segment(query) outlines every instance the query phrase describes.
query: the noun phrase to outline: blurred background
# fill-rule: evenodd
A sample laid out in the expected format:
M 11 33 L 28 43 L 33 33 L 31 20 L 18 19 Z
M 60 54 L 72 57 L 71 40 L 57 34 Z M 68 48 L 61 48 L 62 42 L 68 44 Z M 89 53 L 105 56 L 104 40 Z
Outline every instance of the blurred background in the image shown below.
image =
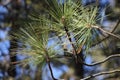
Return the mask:
M 14 50 L 15 51 L 17 51 L 17 48 L 21 46 L 21 44 L 14 43 L 20 40 L 13 39 L 8 35 L 12 35 L 11 31 L 13 32 L 17 32 L 22 24 L 22 20 L 29 20 L 27 19 L 29 15 L 35 12 L 42 14 L 44 14 L 44 7 L 46 7 L 45 2 L 44 0 L 0 0 L 0 80 L 52 80 L 51 77 L 48 67 L 47 68 L 46 64 L 42 65 L 42 71 L 40 68 L 41 65 L 37 65 L 37 66 L 31 63 L 27 64 L 23 63 L 17 64 L 17 62 L 18 62 L 25 59 L 26 57 L 25 55 L 19 54 L 19 50 L 15 56 Z M 103 64 L 91 67 L 86 66 L 82 65 L 75 65 L 75 63 L 69 59 L 62 59 L 62 61 L 55 61 L 51 62 L 52 67 L 55 78 L 60 79 L 58 78 L 63 78 L 66 80 L 77 80 L 76 77 L 85 77 L 90 75 L 94 73 L 97 73 L 103 71 L 107 71 L 112 70 L 118 68 L 120 69 L 120 58 L 115 58 Z M 116 26 L 118 27 L 116 29 L 115 26 L 120 16 L 120 0 L 80 0 L 84 6 L 85 5 L 93 4 L 97 1 L 98 1 L 100 9 L 99 13 L 100 15 L 100 17 L 105 17 L 102 19 L 104 20 L 99 22 L 103 27 L 105 29 L 109 31 L 112 31 L 115 27 L 114 33 L 120 34 L 120 25 Z M 108 56 L 112 55 L 113 54 L 119 54 L 120 52 L 120 40 L 117 39 L 113 37 L 109 37 L 106 39 L 98 43 L 97 46 L 93 46 L 90 50 L 89 54 L 86 55 L 84 60 L 86 61 L 84 62 L 91 64 L 89 63 L 96 62 L 102 60 Z M 92 79 L 90 80 L 120 80 L 120 73 L 114 73 L 116 74 L 104 75 L 100 76 Z M 49 45 L 53 45 L 55 41 L 53 40 L 49 41 L 51 44 Z M 83 54 L 84 56 L 84 51 Z

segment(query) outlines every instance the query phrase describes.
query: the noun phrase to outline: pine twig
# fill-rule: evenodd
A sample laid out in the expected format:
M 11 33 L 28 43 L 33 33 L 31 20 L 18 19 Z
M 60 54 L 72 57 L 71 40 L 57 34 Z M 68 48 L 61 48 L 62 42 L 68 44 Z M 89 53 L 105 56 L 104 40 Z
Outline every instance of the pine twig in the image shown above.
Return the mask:
M 92 78 L 94 78 L 98 76 L 109 74 L 120 72 L 120 69 L 116 69 L 116 70 L 107 71 L 105 72 L 101 72 L 94 74 L 93 74 L 90 76 L 86 77 L 82 79 L 79 80 L 88 80 Z
M 58 80 L 56 79 L 55 78 L 53 74 L 52 68 L 50 62 L 50 58 L 48 53 L 45 49 L 46 56 L 45 54 L 46 61 L 48 65 L 51 75 L 52 79 L 55 80 Z
M 65 16 L 62 16 L 61 20 L 64 26 L 64 29 L 69 41 L 73 49 L 73 54 L 75 58 L 76 64 L 78 62 L 78 56 L 77 56 L 77 52 L 75 47 L 73 43 L 68 28 L 66 27 L 66 25 L 65 25 Z M 64 11 L 64 7 L 63 7 L 63 11 Z M 64 5 L 63 5 L 64 6 Z
M 120 16 L 115 26 L 114 25 L 114 29 L 110 32 L 113 33 L 114 32 L 120 23 Z M 98 44 L 99 44 L 110 37 L 110 35 L 109 35 L 103 39 L 99 41 L 95 44 L 92 45 L 92 47 Z
M 92 26 L 92 27 L 100 30 L 105 33 L 114 37 L 118 39 L 120 39 L 120 36 L 118 36 L 110 32 L 103 29 L 98 26 Z
M 101 64 L 106 62 L 107 61 L 108 61 L 113 58 L 118 57 L 120 57 L 120 54 L 114 54 L 116 55 L 111 55 L 106 58 L 105 59 L 98 62 L 93 63 L 91 64 L 83 63 L 84 65 L 89 66 L 93 66 Z
M 91 66 L 95 66 L 106 62 L 106 61 L 110 61 L 108 60 L 112 59 L 116 57 L 120 57 L 120 54 L 113 54 L 115 55 L 111 55 L 102 60 L 101 61 L 90 64 L 88 64 L 84 62 L 83 63 L 82 61 L 83 65 L 93 67 Z M 63 57 L 68 58 L 72 58 L 72 55 L 57 55 L 54 57 L 52 58 L 65 58 Z
M 75 58 L 77 64 L 78 61 L 78 58 L 76 49 L 73 43 L 72 42 L 72 38 L 71 40 L 70 34 L 66 26 L 64 26 L 65 31 L 67 35 L 68 39 L 72 46 L 73 50 L 73 53 L 75 54 L 73 54 Z

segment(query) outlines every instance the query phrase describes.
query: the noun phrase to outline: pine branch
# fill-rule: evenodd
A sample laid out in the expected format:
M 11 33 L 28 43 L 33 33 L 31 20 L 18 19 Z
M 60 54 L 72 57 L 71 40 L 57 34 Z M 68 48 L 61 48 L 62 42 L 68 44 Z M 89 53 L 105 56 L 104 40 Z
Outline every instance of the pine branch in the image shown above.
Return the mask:
M 94 44 L 91 46 L 93 47 L 98 44 L 99 44 L 104 41 L 110 37 L 110 35 L 108 35 L 108 36 Z M 113 33 L 114 32 L 120 23 L 120 16 L 115 26 L 114 25 L 114 29 L 110 32 Z
M 73 43 L 68 29 L 65 24 L 65 16 L 62 16 L 61 20 L 64 26 L 64 29 L 70 43 L 73 49 L 73 54 L 75 58 L 76 64 L 78 62 L 78 58 L 76 49 Z M 64 9 L 63 10 L 64 12 Z
M 50 58 L 48 52 L 45 50 L 44 50 L 46 54 L 45 56 L 46 60 L 47 63 L 51 74 L 52 79 L 55 80 L 58 80 L 56 79 L 55 78 L 53 74 L 52 68 L 50 64 Z
M 107 62 L 105 61 L 110 61 L 108 60 L 112 59 L 116 57 L 120 57 L 120 54 L 113 54 L 115 55 L 111 55 L 104 59 L 98 62 L 92 63 L 93 64 L 88 64 L 84 62 L 80 62 L 84 65 L 87 66 L 94 66 Z M 52 58 L 65 58 L 63 57 L 68 58 L 72 58 L 74 56 L 70 53 L 72 55 L 57 55 L 54 57 Z M 68 51 L 68 53 L 69 53 L 69 52 Z
M 106 62 L 107 61 L 108 61 L 113 58 L 118 57 L 120 57 L 120 54 L 114 54 L 116 55 L 111 55 L 104 59 L 98 62 L 93 63 L 91 64 L 83 63 L 84 65 L 89 66 L 93 66 L 101 64 Z
M 75 58 L 76 64 L 78 62 L 78 58 L 76 49 L 74 45 L 70 36 L 70 34 L 67 28 L 68 27 L 64 27 L 66 33 L 69 41 L 71 43 L 73 50 L 73 54 Z
M 109 71 L 96 73 L 97 74 L 93 74 L 90 76 L 86 77 L 82 79 L 79 80 L 88 80 L 92 78 L 94 78 L 98 76 L 109 74 L 120 72 L 120 69 L 116 69 L 116 70 Z
M 112 59 L 116 57 L 120 57 L 120 54 L 113 54 L 115 55 L 111 55 L 102 60 L 101 61 L 90 64 L 84 63 L 86 62 L 80 62 L 82 63 L 86 66 L 94 66 L 107 62 L 105 61 L 110 61 L 108 60 Z M 71 54 L 67 55 L 57 55 L 53 57 L 50 58 L 72 58 L 73 56 L 73 54 L 69 52 L 66 52 Z M 9 63 L 14 65 L 17 64 L 22 63 L 21 61 L 20 61 L 16 61 L 18 62 L 13 62 Z M 48 63 L 49 61 L 50 63 L 50 59 L 49 56 L 46 57 Z
M 108 34 L 118 39 L 120 39 L 120 36 L 118 36 L 110 32 L 103 29 L 98 26 L 92 26 L 92 27 L 100 30 L 104 33 Z

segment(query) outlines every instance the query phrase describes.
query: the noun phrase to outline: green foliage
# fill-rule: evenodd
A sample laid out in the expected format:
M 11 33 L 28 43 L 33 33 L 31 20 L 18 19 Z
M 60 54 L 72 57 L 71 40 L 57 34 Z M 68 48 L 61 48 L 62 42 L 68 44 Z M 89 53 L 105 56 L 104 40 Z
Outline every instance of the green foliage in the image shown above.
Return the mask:
M 47 10 L 46 8 L 46 13 L 43 15 L 42 15 L 35 17 L 30 17 L 31 21 L 30 23 L 26 23 L 24 27 L 21 27 L 19 32 L 17 33 L 15 33 L 16 38 L 20 39 L 20 40 L 23 44 L 23 49 L 22 47 L 21 53 L 26 53 L 26 54 L 31 56 L 30 59 L 31 57 L 30 62 L 31 60 L 34 62 L 39 62 L 36 64 L 43 63 L 43 60 L 44 62 L 46 58 L 45 57 L 47 52 L 50 55 L 48 56 L 54 58 L 55 54 L 56 56 L 57 51 L 54 50 L 53 47 L 47 47 L 48 41 L 50 38 L 54 38 L 48 36 L 52 33 L 50 32 L 56 33 L 56 35 L 60 37 L 65 36 L 66 36 L 65 27 L 68 29 L 68 33 L 71 34 L 73 34 L 73 36 L 71 37 L 71 35 L 68 36 L 69 38 L 73 38 L 75 39 L 74 41 L 70 42 L 70 46 L 72 42 L 74 45 L 78 45 L 75 47 L 83 46 L 81 47 L 85 46 L 85 51 L 88 51 L 91 46 L 93 42 L 93 35 L 95 34 L 93 29 L 92 26 L 95 25 L 96 25 L 97 18 L 97 14 L 98 10 L 97 7 L 90 6 L 88 7 L 83 6 L 75 1 L 69 0 L 65 0 L 64 4 L 63 2 L 62 4 L 62 0 L 59 1 L 61 2 L 57 2 L 57 0 L 46 0 L 47 5 L 49 6 Z M 30 47 L 28 50 L 26 47 L 26 45 L 29 45 Z M 63 43 L 59 44 L 56 45 L 63 45 Z M 68 39 L 67 37 L 65 38 Z
M 47 27 L 49 27 L 47 22 L 42 19 L 38 20 L 36 19 L 35 21 L 33 18 L 34 21 L 25 25 L 26 26 L 21 27 L 18 33 L 12 33 L 14 34 L 14 38 L 19 39 L 22 44 L 22 49 L 21 47 L 19 52 L 26 55 L 30 56 L 29 59 L 26 60 L 34 63 L 37 64 L 39 64 L 45 62 L 45 59 L 46 51 L 49 52 L 49 56 L 53 56 L 55 52 L 56 51 L 54 51 L 49 47 L 47 47 L 48 42 L 48 38 L 49 34 L 48 35 L 49 31 L 49 28 Z
M 95 32 L 94 31 L 92 27 L 94 25 L 96 25 L 97 20 L 99 20 L 97 16 L 98 10 L 98 8 L 94 6 L 90 6 L 86 7 L 81 5 L 80 3 L 76 3 L 75 1 L 69 0 L 65 0 L 63 4 L 62 1 L 63 0 L 58 1 L 60 2 L 58 4 L 57 0 L 47 0 L 47 3 L 49 7 L 48 10 L 48 12 L 52 18 L 54 23 L 50 24 L 55 26 L 54 27 L 59 28 L 59 29 L 58 28 L 58 32 L 59 30 L 63 31 L 64 31 L 64 27 L 68 27 L 67 28 L 69 32 L 70 33 L 74 34 L 74 38 L 77 40 L 73 42 L 76 43 L 76 41 L 78 46 L 84 45 L 86 51 L 91 47 L 92 43 L 93 35 L 97 33 Z M 67 34 L 64 32 L 60 34 L 65 35 Z M 58 26 L 59 24 L 60 26 Z M 61 27 L 60 29 L 59 27 Z M 68 37 L 70 37 L 69 35 Z

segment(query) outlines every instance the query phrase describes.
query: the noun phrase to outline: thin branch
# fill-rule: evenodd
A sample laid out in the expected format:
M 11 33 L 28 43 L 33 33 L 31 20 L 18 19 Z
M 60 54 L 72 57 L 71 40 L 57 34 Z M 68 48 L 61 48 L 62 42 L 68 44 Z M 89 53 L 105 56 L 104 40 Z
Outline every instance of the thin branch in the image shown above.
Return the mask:
M 93 67 L 91 66 L 95 66 L 106 62 L 106 61 L 110 61 L 108 60 L 112 59 L 116 57 L 120 57 L 120 54 L 114 54 L 116 55 L 111 55 L 104 59 L 104 60 L 90 64 L 89 64 L 82 62 L 80 62 L 84 64 L 82 65 Z M 51 75 L 53 79 L 54 80 L 58 80 L 54 78 L 52 70 L 50 63 L 50 59 L 48 55 L 46 57 L 46 60 L 48 64 L 49 70 L 50 68 Z M 54 57 L 51 58 L 65 58 L 63 57 L 68 58 L 72 58 L 73 57 L 72 53 L 71 55 L 57 55 Z M 13 62 L 9 63 L 14 65 L 22 63 L 21 61 L 17 62 Z M 84 79 L 83 78 L 83 80 L 84 80 Z
M 93 64 L 88 64 L 84 62 L 81 62 L 86 66 L 94 66 L 107 62 L 105 61 L 110 61 L 108 60 L 112 59 L 116 57 L 120 57 L 120 54 L 113 54 L 115 55 L 111 55 L 104 59 L 98 62 L 92 63 Z M 65 58 L 63 57 L 67 58 L 71 58 L 73 56 L 71 55 L 57 55 L 53 58 Z
M 58 80 L 56 79 L 55 78 L 53 74 L 52 68 L 50 64 L 50 58 L 48 52 L 45 50 L 44 50 L 46 54 L 45 57 L 46 57 L 46 61 L 48 65 L 51 75 L 52 79 L 55 80 Z
M 86 41 L 87 40 L 84 40 L 77 50 L 77 54 L 79 54 L 81 52 L 84 45 Z
M 92 47 L 98 44 L 99 44 L 110 37 L 110 35 L 109 35 L 103 39 L 92 45 Z M 110 32 L 113 33 L 114 32 L 120 23 L 120 16 L 115 26 L 114 25 L 114 29 Z
M 114 29 L 110 32 L 113 33 L 119 25 L 120 23 L 120 16 L 114 28 Z
M 16 61 L 14 62 L 10 62 L 11 66 L 12 65 L 20 64 L 22 62 L 20 61 Z
M 120 36 L 118 36 L 110 32 L 103 29 L 98 26 L 92 26 L 92 27 L 100 30 L 105 33 L 110 35 L 118 39 L 120 39 Z
M 51 61 L 47 60 L 48 66 L 53 80 L 58 80 L 56 79 L 55 79 L 53 73 L 52 68 L 50 64 L 50 62 Z
M 120 69 L 116 69 L 116 70 L 109 71 L 97 73 L 90 76 L 86 77 L 82 79 L 79 80 L 88 80 L 92 78 L 96 78 L 95 77 L 107 74 L 110 74 L 120 72 Z
M 66 26 L 64 26 L 65 31 L 67 35 L 68 39 L 72 46 L 74 54 L 73 54 L 75 58 L 77 64 L 78 61 L 78 58 L 76 49 L 73 43 L 72 42 L 72 38 L 71 40 L 70 34 Z
M 63 26 L 67 36 L 70 43 L 73 49 L 73 54 L 75 58 L 76 64 L 78 62 L 78 58 L 76 49 L 72 41 L 68 28 L 66 26 L 65 20 L 65 16 L 62 16 L 61 21 L 62 22 L 64 26 Z M 63 6 L 63 14 L 64 12 L 64 4 Z
M 83 63 L 84 65 L 89 66 L 93 66 L 101 64 L 106 62 L 107 61 L 108 61 L 113 58 L 118 57 L 120 57 L 120 54 L 114 54 L 116 55 L 111 55 L 104 59 L 98 62 L 93 63 L 91 64 Z

